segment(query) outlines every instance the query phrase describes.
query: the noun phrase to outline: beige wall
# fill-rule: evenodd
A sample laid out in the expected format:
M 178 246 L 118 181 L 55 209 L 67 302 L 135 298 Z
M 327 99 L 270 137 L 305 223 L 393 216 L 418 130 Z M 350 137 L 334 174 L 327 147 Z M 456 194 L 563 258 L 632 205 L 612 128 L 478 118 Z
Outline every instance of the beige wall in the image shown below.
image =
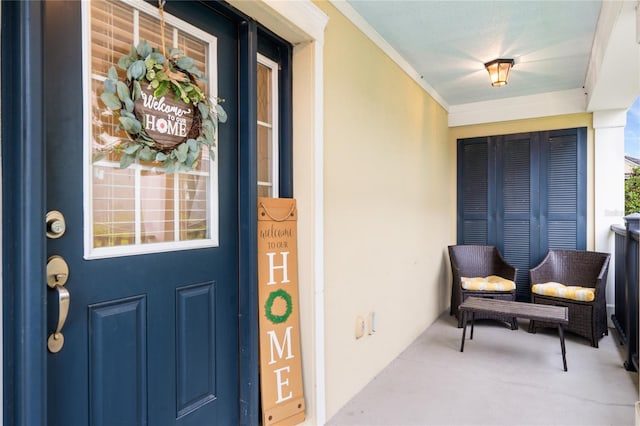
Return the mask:
M 318 1 L 317 5 L 330 17 L 325 34 L 324 61 L 324 130 L 325 280 L 326 402 L 327 420 L 392 360 L 448 307 L 446 246 L 450 243 L 455 197 L 450 184 L 454 159 L 449 148 L 446 112 L 377 47 L 351 24 L 329 3 Z M 365 317 L 372 311 L 376 312 L 377 332 L 356 340 L 354 328 L 357 316 Z
M 457 139 L 485 136 L 500 135 L 527 132 L 571 128 L 587 127 L 587 235 L 587 249 L 594 250 L 594 229 L 595 225 L 594 214 L 594 135 L 591 113 L 582 113 L 542 118 L 483 124 L 477 125 L 454 127 L 450 129 L 449 138 L 450 153 L 455 159 L 456 143 Z M 455 209 L 452 216 L 455 223 Z M 455 167 L 455 162 L 451 167 Z

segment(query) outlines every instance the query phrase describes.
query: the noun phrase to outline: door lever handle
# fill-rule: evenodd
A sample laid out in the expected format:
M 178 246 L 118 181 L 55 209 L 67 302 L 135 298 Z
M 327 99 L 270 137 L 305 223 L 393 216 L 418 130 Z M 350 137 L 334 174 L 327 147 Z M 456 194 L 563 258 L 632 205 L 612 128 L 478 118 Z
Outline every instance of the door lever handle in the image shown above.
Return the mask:
M 64 286 L 68 279 L 69 271 L 68 266 L 62 257 L 55 255 L 50 257 L 47 263 L 47 283 L 49 287 L 57 291 L 59 308 L 57 325 L 55 331 L 48 337 L 47 346 L 50 352 L 55 353 L 59 352 L 62 348 L 64 344 L 64 337 L 61 331 L 66 321 L 69 309 L 70 301 L 70 293 Z
M 64 336 L 61 331 L 66 321 L 69 309 L 70 295 L 69 291 L 63 286 L 57 286 L 54 288 L 58 291 L 59 313 L 58 321 L 55 332 L 50 335 L 48 339 L 47 345 L 50 352 L 55 353 L 59 352 L 62 348 L 64 344 Z

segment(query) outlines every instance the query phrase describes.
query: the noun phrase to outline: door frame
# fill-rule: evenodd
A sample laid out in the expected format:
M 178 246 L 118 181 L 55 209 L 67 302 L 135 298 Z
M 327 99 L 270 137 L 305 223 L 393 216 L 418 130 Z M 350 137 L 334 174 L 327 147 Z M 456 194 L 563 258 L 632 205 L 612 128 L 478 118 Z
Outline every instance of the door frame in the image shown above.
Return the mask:
M 3 418 L 6 424 L 27 425 L 46 425 L 46 316 L 44 312 L 46 286 L 39 283 L 45 283 L 45 236 L 44 214 L 45 205 L 44 122 L 42 102 L 42 10 L 38 2 L 4 2 L 2 6 L 1 72 L 3 89 L 1 95 L 2 112 L 3 228 L 3 329 L 4 333 L 3 356 L 4 377 L 3 390 L 5 397 Z
M 324 273 L 324 130 L 324 50 L 325 30 L 330 17 L 310 0 L 285 2 L 227 0 L 234 7 L 257 20 L 263 26 L 294 46 L 292 58 L 292 116 L 293 128 L 292 137 L 293 187 L 299 213 L 298 222 L 298 267 L 301 317 L 300 322 L 301 334 L 306 337 L 302 339 L 303 381 L 307 418 L 314 424 L 326 424 L 325 333 Z
M 3 420 L 6 425 L 47 425 L 46 305 L 45 265 L 46 259 L 45 215 L 46 204 L 46 172 L 42 58 L 44 54 L 41 40 L 45 36 L 42 2 L 3 2 L 1 17 L 1 99 L 2 110 L 1 143 L 3 179 L 2 188 L 2 217 L 3 349 Z M 257 161 L 256 130 L 251 126 L 239 126 L 239 219 L 239 348 L 239 392 L 238 407 L 241 424 L 258 424 L 259 378 L 258 374 L 257 259 Z M 239 29 L 239 115 L 251 122 L 256 122 L 256 83 L 257 25 L 254 21 L 223 3 L 213 3 L 212 7 L 236 21 Z

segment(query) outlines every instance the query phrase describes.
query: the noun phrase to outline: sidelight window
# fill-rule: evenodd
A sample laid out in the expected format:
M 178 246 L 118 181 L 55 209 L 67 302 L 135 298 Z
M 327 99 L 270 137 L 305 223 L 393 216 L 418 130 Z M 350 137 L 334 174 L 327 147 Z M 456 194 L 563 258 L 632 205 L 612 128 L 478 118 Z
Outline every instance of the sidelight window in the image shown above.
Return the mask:
M 278 95 L 279 91 L 278 84 L 278 64 L 259 53 L 257 71 L 257 113 L 258 171 L 258 196 L 278 198 L 278 140 Z

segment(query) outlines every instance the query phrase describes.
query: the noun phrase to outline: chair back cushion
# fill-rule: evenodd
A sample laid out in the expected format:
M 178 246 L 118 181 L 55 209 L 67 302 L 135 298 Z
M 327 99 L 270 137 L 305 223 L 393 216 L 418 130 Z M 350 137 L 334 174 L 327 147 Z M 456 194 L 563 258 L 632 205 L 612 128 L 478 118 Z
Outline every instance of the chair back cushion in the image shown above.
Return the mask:
M 591 302 L 595 299 L 595 289 L 593 288 L 577 286 L 569 286 L 556 282 L 548 282 L 546 283 L 539 283 L 532 286 L 532 292 L 536 294 L 580 301 Z

